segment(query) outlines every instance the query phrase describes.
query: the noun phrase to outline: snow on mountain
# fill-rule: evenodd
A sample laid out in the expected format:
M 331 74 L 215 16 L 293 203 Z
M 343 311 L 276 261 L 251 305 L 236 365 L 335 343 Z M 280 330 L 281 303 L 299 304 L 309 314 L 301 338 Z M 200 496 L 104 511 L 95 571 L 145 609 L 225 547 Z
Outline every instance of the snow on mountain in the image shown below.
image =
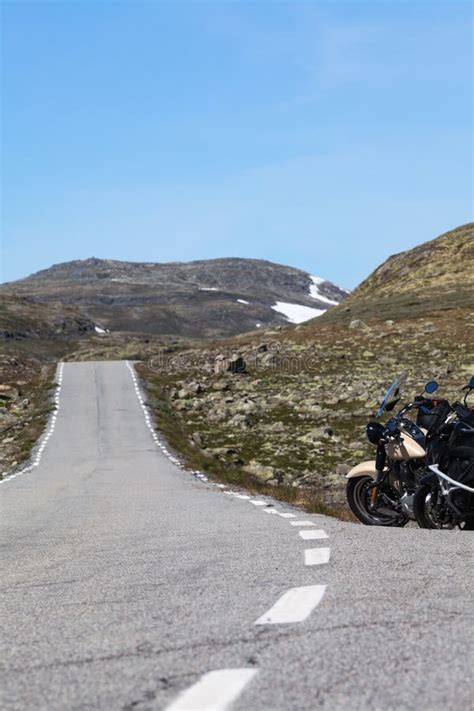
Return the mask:
M 284 315 L 289 322 L 296 324 L 302 323 L 325 313 L 325 310 L 318 309 L 297 304 L 293 304 L 284 302 L 277 302 L 271 308 L 275 311 Z
M 310 287 L 309 295 L 313 298 L 328 304 L 331 305 L 338 305 L 339 301 L 332 300 L 323 295 L 320 291 L 319 286 L 326 281 L 325 279 L 312 275 L 310 277 L 312 283 Z
M 250 302 L 243 299 L 237 299 L 237 302 L 242 304 L 249 305 L 250 303 Z

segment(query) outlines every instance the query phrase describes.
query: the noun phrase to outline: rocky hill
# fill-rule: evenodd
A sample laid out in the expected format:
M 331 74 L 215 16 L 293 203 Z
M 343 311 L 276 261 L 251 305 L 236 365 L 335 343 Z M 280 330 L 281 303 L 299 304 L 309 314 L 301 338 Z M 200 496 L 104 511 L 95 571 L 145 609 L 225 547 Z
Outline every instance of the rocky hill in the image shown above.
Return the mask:
M 21 341 L 25 339 L 39 339 L 52 340 L 73 338 L 96 333 L 95 323 L 88 318 L 76 308 L 65 306 L 55 303 L 40 303 L 29 297 L 11 295 L 0 292 L 0 341 Z
M 25 296 L 39 303 L 56 303 L 79 308 L 85 316 L 100 328 L 114 332 L 121 331 L 155 334 L 172 334 L 203 338 L 227 336 L 290 323 L 299 323 L 321 314 L 344 299 L 348 293 L 329 282 L 300 270 L 260 260 L 242 259 L 221 259 L 169 264 L 123 262 L 91 258 L 59 264 L 21 280 L 0 286 L 0 295 Z
M 390 257 L 353 291 L 342 307 L 333 310 L 324 316 L 325 321 L 348 323 L 355 317 L 374 320 L 415 318 L 437 312 L 461 309 L 474 309 L 474 224 L 470 223 L 455 229 L 408 251 Z

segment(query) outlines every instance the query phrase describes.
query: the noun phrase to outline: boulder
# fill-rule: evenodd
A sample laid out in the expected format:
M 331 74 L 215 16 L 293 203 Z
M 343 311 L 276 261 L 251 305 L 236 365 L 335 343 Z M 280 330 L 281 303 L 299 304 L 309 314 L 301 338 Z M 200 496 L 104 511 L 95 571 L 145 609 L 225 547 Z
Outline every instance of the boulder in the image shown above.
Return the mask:
M 267 482 L 276 477 L 277 473 L 274 467 L 263 465 L 254 460 L 252 460 L 244 467 L 244 471 L 262 481 Z
M 228 367 L 228 371 L 234 374 L 245 373 L 247 369 L 246 363 L 244 359 L 241 355 L 237 354 L 230 359 Z

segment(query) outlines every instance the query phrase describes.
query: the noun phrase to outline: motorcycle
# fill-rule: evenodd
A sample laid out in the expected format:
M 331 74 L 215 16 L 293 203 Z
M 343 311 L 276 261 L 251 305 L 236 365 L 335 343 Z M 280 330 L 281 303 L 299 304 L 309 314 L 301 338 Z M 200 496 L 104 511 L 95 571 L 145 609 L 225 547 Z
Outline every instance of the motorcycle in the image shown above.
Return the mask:
M 452 408 L 455 418 L 447 422 L 441 435 L 444 445 L 440 448 L 438 462 L 429 466 L 429 471 L 420 481 L 413 497 L 413 512 L 420 527 L 435 529 L 451 529 L 457 527 L 464 530 L 474 530 L 474 410 L 468 406 L 467 398 L 474 390 L 474 376 L 465 388 L 466 392 L 464 404 L 455 403 Z
M 366 525 L 401 527 L 414 520 L 413 505 L 413 498 L 419 482 L 426 471 L 426 465 L 430 458 L 430 450 L 436 450 L 438 425 L 444 421 L 450 410 L 449 402 L 437 401 L 425 396 L 433 394 L 439 387 L 434 380 L 425 385 L 423 393 L 407 404 L 384 425 L 373 420 L 366 425 L 366 434 L 369 441 L 377 447 L 375 461 L 365 461 L 352 468 L 346 476 L 348 480 L 346 494 L 350 509 L 359 520 Z M 380 418 L 384 412 L 392 411 L 400 400 L 400 393 L 406 379 L 404 372 L 389 388 L 376 415 Z M 413 410 L 417 410 L 417 424 L 406 416 Z M 430 422 L 426 423 L 425 418 L 430 418 Z

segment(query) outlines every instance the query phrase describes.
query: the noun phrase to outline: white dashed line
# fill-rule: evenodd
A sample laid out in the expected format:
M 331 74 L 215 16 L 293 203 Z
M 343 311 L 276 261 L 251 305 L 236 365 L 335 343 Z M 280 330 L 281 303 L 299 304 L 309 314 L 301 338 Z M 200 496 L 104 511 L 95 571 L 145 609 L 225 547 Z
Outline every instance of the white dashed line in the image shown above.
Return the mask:
M 266 506 L 268 505 L 267 502 L 259 500 L 251 500 L 250 503 L 256 506 Z
M 280 517 L 287 519 L 296 517 L 296 515 L 292 513 L 288 513 L 282 512 L 284 513 L 278 512 L 277 512 Z
M 316 540 L 327 539 L 328 535 L 322 530 L 304 530 L 299 532 L 299 536 L 304 540 Z
M 145 423 L 151 434 L 153 440 L 155 444 L 168 459 L 171 462 L 181 469 L 183 469 L 183 466 L 178 458 L 174 457 L 164 444 L 160 442 L 155 430 L 153 419 L 140 389 L 137 377 L 133 368 L 129 361 L 126 361 L 126 366 L 130 373 L 137 398 L 143 412 Z M 198 472 L 192 472 L 194 475 L 199 477 L 203 482 L 207 482 L 208 479 L 205 475 Z
M 330 548 L 315 548 L 313 549 L 306 549 L 304 552 L 304 562 L 305 566 L 311 566 L 324 564 L 328 563 L 330 556 Z
M 266 613 L 256 620 L 255 625 L 274 624 L 284 624 L 300 622 L 306 619 L 323 598 L 326 587 L 325 585 L 315 585 L 293 588 L 284 593 L 274 605 Z
M 289 523 L 293 526 L 302 526 L 300 527 L 307 526 L 315 526 L 315 523 L 312 522 L 308 520 L 301 520 L 297 521 L 293 521 Z
M 224 669 L 212 671 L 202 676 L 198 682 L 185 691 L 168 707 L 166 711 L 224 711 L 239 695 L 257 673 L 258 669 L 243 668 L 239 669 Z
M 4 484 L 23 474 L 24 474 L 39 466 L 43 453 L 47 443 L 54 432 L 57 420 L 57 413 L 59 409 L 60 398 L 60 394 L 62 386 L 63 377 L 64 363 L 59 363 L 56 381 L 57 389 L 53 399 L 55 406 L 55 411 L 50 417 L 49 421 L 43 434 L 39 441 L 33 462 L 24 468 L 9 475 L 7 474 L 0 480 L 0 484 Z

